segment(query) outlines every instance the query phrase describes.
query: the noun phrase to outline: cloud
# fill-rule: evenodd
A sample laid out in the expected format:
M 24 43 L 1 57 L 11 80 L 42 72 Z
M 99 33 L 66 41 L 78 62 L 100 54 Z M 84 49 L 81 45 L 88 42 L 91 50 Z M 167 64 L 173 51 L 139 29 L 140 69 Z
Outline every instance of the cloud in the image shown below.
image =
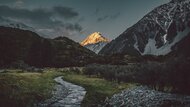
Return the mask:
M 53 7 L 53 11 L 57 13 L 59 15 L 65 18 L 66 19 L 68 19 L 73 18 L 78 16 L 79 14 L 71 8 L 69 7 L 55 6 L 57 7 Z
M 16 0 L 15 5 L 18 9 L 19 8 L 22 7 L 24 3 L 23 0 Z
M 79 14 L 72 9 L 73 8 L 65 7 L 60 7 L 62 6 L 57 7 L 57 6 L 52 9 L 48 10 L 49 9 L 44 9 L 40 8 L 31 10 L 23 8 L 10 8 L 10 7 L 5 5 L 1 5 L 0 8 L 0 13 L 1 13 L 0 15 L 2 16 L 18 18 L 27 19 L 36 20 L 40 21 L 38 20 L 46 20 L 53 16 L 56 16 L 57 14 L 67 19 L 73 18 L 78 16 Z
M 40 8 L 32 9 L 32 10 L 24 8 L 20 8 L 10 7 L 6 5 L 0 5 L 0 17 L 11 20 L 24 23 L 24 24 L 29 25 L 34 28 L 41 33 L 45 33 L 47 35 L 54 35 L 60 36 L 62 32 L 63 33 L 66 32 L 69 34 L 73 34 L 72 32 L 79 32 L 82 30 L 82 26 L 78 23 L 73 21 L 72 22 L 68 21 L 69 19 L 73 19 L 74 17 L 78 17 L 79 14 L 72 9 L 73 8 L 65 7 L 53 7 L 49 9 L 44 8 Z M 65 18 L 66 20 L 64 20 Z
M 0 0 L 0 4 L 5 4 L 15 2 L 15 0 Z
M 38 22 L 44 21 L 45 19 L 45 21 L 49 20 L 49 19 L 52 15 L 52 13 L 50 12 L 48 12 L 42 9 L 37 9 L 31 10 L 25 9 L 21 8 L 23 9 L 17 8 L 11 8 L 8 6 L 7 6 L 3 5 L 5 6 L 0 6 L 0 14 L 1 12 L 0 16 L 13 18 L 22 19 L 30 20 Z
M 96 15 L 99 14 L 100 10 L 99 8 L 96 8 L 95 12 L 94 12 Z
M 112 15 L 110 15 L 110 19 L 116 19 L 122 14 L 120 12 Z
M 36 30 L 40 33 L 44 33 L 43 34 L 48 36 L 45 37 L 54 38 L 58 36 L 64 36 L 68 37 L 72 39 L 77 38 L 75 37 L 79 36 L 80 33 L 81 35 L 82 27 L 77 23 L 72 24 L 70 23 L 65 23 L 60 26 L 56 26 L 52 29 L 53 28 L 40 28 Z
M 109 16 L 107 14 L 106 16 L 100 17 L 96 20 L 99 22 L 100 22 L 109 18 Z
M 80 32 L 82 29 L 82 27 L 77 23 L 73 24 L 69 23 L 67 23 L 64 25 L 67 30 L 75 30 Z
M 99 22 L 109 19 L 113 20 L 118 18 L 121 14 L 119 13 L 115 13 L 117 14 L 107 15 L 97 18 L 97 22 Z

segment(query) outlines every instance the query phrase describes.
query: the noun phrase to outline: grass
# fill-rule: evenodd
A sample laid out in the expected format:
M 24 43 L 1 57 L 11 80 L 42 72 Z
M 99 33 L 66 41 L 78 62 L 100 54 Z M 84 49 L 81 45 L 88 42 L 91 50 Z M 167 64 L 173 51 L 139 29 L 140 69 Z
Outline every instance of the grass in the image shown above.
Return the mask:
M 65 80 L 81 86 L 85 88 L 87 91 L 87 93 L 83 101 L 81 106 L 84 107 L 94 107 L 101 106 L 104 102 L 107 97 L 111 97 L 114 94 L 119 92 L 124 89 L 129 88 L 134 86 L 134 84 L 121 83 L 119 84 L 115 82 L 111 82 L 100 78 L 85 76 L 86 75 L 81 75 L 73 73 L 65 73 L 63 79 Z
M 37 102 L 42 101 L 50 97 L 51 97 L 51 92 L 55 83 L 53 79 L 55 77 L 59 75 L 61 75 L 61 73 L 55 72 L 50 72 L 52 71 L 41 73 L 21 73 L 21 71 L 19 71 L 19 73 L 16 71 L 11 71 L 9 72 L 0 74 L 0 106 L 3 107 L 30 107 Z
M 58 76 L 63 76 L 63 79 L 70 82 L 81 86 L 85 88 L 87 92 L 81 106 L 84 107 L 96 107 L 102 105 L 107 97 L 111 97 L 114 94 L 119 92 L 124 89 L 134 86 L 134 84 L 121 83 L 119 84 L 115 82 L 111 82 L 100 78 L 95 77 L 91 77 L 84 75 L 78 74 L 72 70 L 61 71 L 58 69 L 46 69 L 45 72 L 41 73 L 29 72 L 24 72 L 21 70 L 9 70 L 4 73 L 0 73 L 0 107 L 29 107 L 33 106 L 36 102 L 42 101 L 51 97 L 51 93 L 55 84 L 54 78 Z

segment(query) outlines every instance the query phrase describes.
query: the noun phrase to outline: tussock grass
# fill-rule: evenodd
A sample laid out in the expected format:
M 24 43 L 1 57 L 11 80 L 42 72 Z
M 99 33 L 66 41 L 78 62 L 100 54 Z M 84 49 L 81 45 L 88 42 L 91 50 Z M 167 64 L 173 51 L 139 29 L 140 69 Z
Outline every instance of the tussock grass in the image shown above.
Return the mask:
M 53 79 L 55 77 L 61 74 L 57 72 L 53 72 L 35 73 L 30 73 L 24 72 L 26 73 L 10 72 L 12 73 L 6 72 L 8 73 L 1 73 L 0 76 L 0 106 L 3 107 L 28 107 L 32 106 L 37 102 L 42 101 L 50 97 L 51 97 L 51 92 L 55 83 Z
M 31 72 L 27 72 L 19 70 L 14 70 L 8 71 L 4 73 L 0 73 L 0 107 L 30 107 L 39 102 L 49 98 L 51 97 L 51 93 L 55 84 L 54 78 L 58 76 L 63 76 L 63 79 L 67 81 L 81 86 L 85 88 L 87 92 L 87 93 L 83 101 L 81 106 L 84 107 L 97 107 L 98 105 L 102 105 L 107 97 L 111 97 L 112 95 L 121 91 L 121 90 L 135 86 L 136 84 L 123 83 L 119 83 L 111 81 L 96 77 L 92 77 L 79 73 L 79 70 L 71 69 L 68 70 L 64 69 L 54 69 L 50 68 L 52 69 L 47 69 L 43 70 L 46 71 L 41 73 Z
M 65 73 L 64 77 L 63 79 L 65 80 L 81 86 L 82 86 L 86 89 L 87 93 L 82 103 L 82 107 L 96 107 L 103 104 L 106 98 L 106 97 L 110 97 L 114 94 L 120 92 L 121 90 L 135 86 L 135 84 L 123 83 L 117 84 L 119 83 L 113 82 L 111 82 L 104 79 L 94 77 L 84 76 L 86 75 L 81 75 L 73 73 Z

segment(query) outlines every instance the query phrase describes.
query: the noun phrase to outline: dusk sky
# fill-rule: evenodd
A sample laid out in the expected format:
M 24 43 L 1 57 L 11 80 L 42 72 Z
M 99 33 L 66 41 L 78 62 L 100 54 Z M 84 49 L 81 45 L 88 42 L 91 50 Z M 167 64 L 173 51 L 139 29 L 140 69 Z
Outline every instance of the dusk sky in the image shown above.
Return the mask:
M 136 23 L 139 20 L 146 14 L 156 7 L 160 5 L 168 2 L 170 0 L 0 0 L 0 18 L 12 21 L 17 22 L 23 23 L 33 28 L 38 32 L 43 33 L 46 37 L 53 38 L 57 36 L 65 36 L 70 38 L 75 41 L 80 42 L 90 34 L 94 32 L 100 32 L 106 37 L 110 39 L 110 40 L 115 38 L 129 27 Z

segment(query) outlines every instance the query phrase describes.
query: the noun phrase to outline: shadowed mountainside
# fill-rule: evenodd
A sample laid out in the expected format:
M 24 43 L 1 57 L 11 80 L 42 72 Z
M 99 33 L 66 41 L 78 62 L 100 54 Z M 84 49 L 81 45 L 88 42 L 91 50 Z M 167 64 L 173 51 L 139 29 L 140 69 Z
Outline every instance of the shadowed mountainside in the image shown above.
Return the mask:
M 60 37 L 53 39 L 46 39 L 41 37 L 35 33 L 30 31 L 17 29 L 15 28 L 4 27 L 0 27 L 0 57 L 1 61 L 0 62 L 0 66 L 4 67 L 6 66 L 7 67 L 14 64 L 15 63 L 19 62 L 23 62 L 29 65 L 39 67 L 55 67 L 76 66 L 81 66 L 88 63 L 89 59 L 94 56 L 95 56 L 95 53 L 83 47 L 79 44 L 65 37 Z

